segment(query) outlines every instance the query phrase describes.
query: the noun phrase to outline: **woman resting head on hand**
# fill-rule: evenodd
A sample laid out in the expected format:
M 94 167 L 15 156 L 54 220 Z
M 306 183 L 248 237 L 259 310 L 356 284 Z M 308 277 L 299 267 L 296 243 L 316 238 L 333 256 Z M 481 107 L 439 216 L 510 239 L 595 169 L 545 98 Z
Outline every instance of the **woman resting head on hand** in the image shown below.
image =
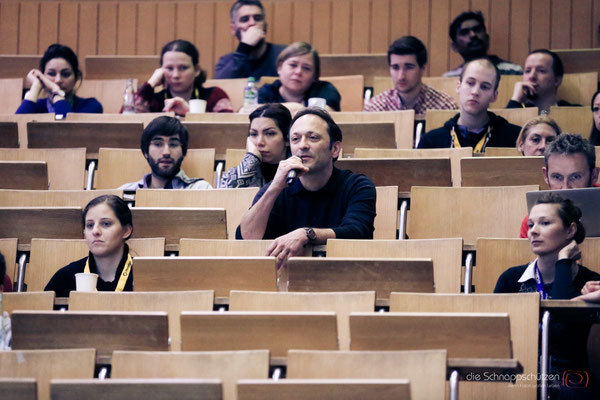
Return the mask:
M 95 98 L 86 99 L 75 96 L 75 86 L 83 80 L 76 54 L 69 47 L 58 44 L 53 44 L 48 48 L 40 61 L 40 69 L 34 69 L 29 72 L 26 79 L 30 87 L 24 98 L 23 102 L 16 113 L 48 113 L 65 114 L 69 112 L 92 113 L 102 113 L 102 106 Z
M 517 148 L 523 156 L 543 156 L 546 145 L 559 135 L 561 134 L 561 129 L 557 123 L 553 119 L 546 115 L 540 115 L 528 121 L 522 128 L 516 142 Z
M 206 112 L 233 112 L 232 105 L 226 93 L 218 87 L 204 88 L 203 84 L 206 79 L 206 74 L 199 64 L 199 53 L 196 47 L 189 41 L 178 39 L 167 43 L 162 49 L 160 59 L 160 67 L 156 69 L 150 79 L 140 87 L 136 94 L 136 112 L 173 112 L 178 115 L 185 115 L 190 110 L 189 101 L 194 98 L 207 101 Z M 160 85 L 164 89 L 156 93 L 154 89 Z
M 133 283 L 132 260 L 126 241 L 132 235 L 133 229 L 132 214 L 126 203 L 119 196 L 109 195 L 104 195 L 91 200 L 83 211 L 83 234 L 89 249 L 89 255 L 58 270 L 43 290 L 50 291 L 55 291 L 57 297 L 68 297 L 70 291 L 75 290 L 75 273 L 88 272 L 98 274 L 97 291 L 133 291 Z

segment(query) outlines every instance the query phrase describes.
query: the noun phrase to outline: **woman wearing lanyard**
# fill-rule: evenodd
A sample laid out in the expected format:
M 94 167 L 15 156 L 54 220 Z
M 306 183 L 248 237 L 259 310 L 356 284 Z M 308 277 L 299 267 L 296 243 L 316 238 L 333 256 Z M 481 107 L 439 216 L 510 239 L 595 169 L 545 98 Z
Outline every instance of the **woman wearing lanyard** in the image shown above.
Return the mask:
M 600 275 L 575 262 L 582 256 L 578 245 L 585 239 L 585 230 L 580 220 L 582 213 L 571 201 L 551 193 L 542 196 L 530 210 L 528 221 L 528 237 L 532 251 L 538 257 L 529 264 L 510 268 L 498 278 L 494 293 L 539 292 L 541 299 L 570 299 L 582 294 L 582 290 L 588 281 L 596 281 L 600 279 Z M 586 346 L 590 325 L 583 323 L 552 323 L 551 327 L 549 348 L 550 360 L 550 373 L 562 376 L 566 370 L 586 371 L 588 367 L 586 352 Z M 549 388 L 553 398 L 561 398 L 572 389 L 561 385 L 559 380 L 558 386 Z M 578 392 L 577 398 L 587 399 L 585 391 Z M 591 383 L 587 391 L 593 390 Z
M 132 215 L 130 210 L 122 199 L 113 195 L 104 195 L 91 200 L 83 211 L 83 232 L 90 251 L 88 256 L 80 260 L 73 262 L 57 271 L 43 290 L 50 291 L 55 291 L 57 297 L 68 297 L 70 291 L 76 291 L 75 274 L 83 272 L 98 274 L 97 291 L 133 291 L 132 259 L 126 241 L 133 233 Z

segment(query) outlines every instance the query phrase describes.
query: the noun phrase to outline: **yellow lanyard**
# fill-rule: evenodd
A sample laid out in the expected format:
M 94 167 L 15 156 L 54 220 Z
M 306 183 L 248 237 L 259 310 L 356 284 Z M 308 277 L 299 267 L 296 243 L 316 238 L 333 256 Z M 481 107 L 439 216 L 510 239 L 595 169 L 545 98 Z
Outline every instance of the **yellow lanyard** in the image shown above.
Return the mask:
M 117 285 L 115 292 L 119 292 L 123 291 L 130 273 L 132 265 L 132 258 L 130 254 L 128 254 L 126 262 L 124 266 Z M 88 256 L 84 269 L 84 273 L 90 273 L 89 260 Z
M 489 125 L 486 134 L 482 136 L 482 137 L 473 150 L 473 153 L 480 153 L 484 151 L 488 141 L 491 136 L 491 129 Z M 451 130 L 451 148 L 462 148 L 458 139 L 458 135 L 456 135 L 454 126 Z

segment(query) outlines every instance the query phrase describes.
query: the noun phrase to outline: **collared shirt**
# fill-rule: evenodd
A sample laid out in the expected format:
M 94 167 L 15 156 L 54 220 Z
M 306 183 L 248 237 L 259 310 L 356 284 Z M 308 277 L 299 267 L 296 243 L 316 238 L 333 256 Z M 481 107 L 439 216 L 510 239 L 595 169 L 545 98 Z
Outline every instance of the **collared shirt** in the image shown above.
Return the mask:
M 286 188 L 279 194 L 271 211 L 263 239 L 273 239 L 302 227 L 325 228 L 333 229 L 337 238 L 356 239 L 372 239 L 374 228 L 373 224 L 376 213 L 376 191 L 374 185 L 369 178 L 361 174 L 355 174 L 347 170 L 340 170 L 334 167 L 330 178 L 324 187 L 316 191 L 310 191 L 304 188 L 299 178 L 292 186 Z M 253 202 L 253 206 L 261 198 L 268 188 L 269 184 L 260 189 Z M 239 225 L 236 232 L 236 239 L 242 239 Z
M 181 168 L 180 171 L 165 185 L 164 189 L 211 189 L 212 187 L 209 183 L 201 178 L 189 178 Z M 151 172 L 143 176 L 141 180 L 124 184 L 118 188 L 127 191 L 134 191 L 138 189 L 145 189 L 150 188 Z
M 489 55 L 488 57 L 497 67 L 501 75 L 522 75 L 523 71 L 522 67 L 516 64 L 501 59 L 495 55 Z M 461 75 L 463 68 L 464 64 L 453 70 L 447 72 L 443 74 L 443 77 L 457 77 Z
M 424 119 L 427 109 L 436 109 L 447 110 L 458 109 L 458 106 L 452 97 L 433 88 L 421 83 L 421 90 L 418 96 L 414 107 L 410 108 L 405 106 L 402 102 L 399 91 L 394 88 L 389 89 L 372 98 L 364 105 L 363 110 L 368 112 L 385 111 L 397 111 L 402 110 L 415 109 L 415 119 Z

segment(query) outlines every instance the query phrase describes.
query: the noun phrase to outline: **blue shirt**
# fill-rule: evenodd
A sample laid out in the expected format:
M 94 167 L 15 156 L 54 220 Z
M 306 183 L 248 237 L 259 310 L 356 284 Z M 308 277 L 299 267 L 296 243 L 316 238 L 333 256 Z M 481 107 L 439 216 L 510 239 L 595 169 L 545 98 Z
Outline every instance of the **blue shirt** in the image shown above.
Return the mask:
M 70 113 L 68 112 L 81 113 L 103 113 L 103 107 L 97 99 L 93 98 L 82 98 L 75 96 L 72 105 L 66 100 L 62 100 L 50 105 L 55 109 L 51 111 L 48 107 L 48 99 L 45 98 L 39 99 L 35 103 L 25 99 L 17 110 L 16 114 L 48 113 L 52 112 L 56 114 L 63 115 Z

